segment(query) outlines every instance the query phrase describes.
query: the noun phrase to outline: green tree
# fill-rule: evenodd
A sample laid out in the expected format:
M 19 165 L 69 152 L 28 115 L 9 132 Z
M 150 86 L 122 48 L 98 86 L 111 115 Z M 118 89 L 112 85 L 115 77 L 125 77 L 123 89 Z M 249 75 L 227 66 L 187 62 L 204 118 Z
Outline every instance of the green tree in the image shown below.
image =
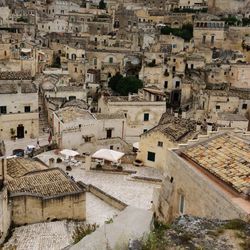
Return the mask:
M 117 92 L 117 88 L 116 90 L 119 81 L 124 77 L 118 72 L 117 74 L 116 72 L 116 75 L 112 77 L 109 81 L 108 85 L 113 91 Z
M 104 0 L 100 0 L 99 5 L 99 9 L 106 9 L 106 2 L 105 4 Z
M 143 87 L 143 82 L 139 79 L 134 76 L 132 76 L 124 77 L 119 74 L 116 74 L 115 76 L 110 79 L 109 84 L 108 84 L 111 89 L 116 92 L 123 96 L 127 96 L 130 93 L 137 93 L 139 89 Z
M 174 34 L 172 35 L 176 36 L 183 38 L 186 41 L 190 41 L 193 36 L 193 25 L 191 24 L 186 24 L 181 27 L 183 28 L 172 28 L 168 26 L 163 27 L 161 30 L 161 34 L 167 34 L 165 35 Z

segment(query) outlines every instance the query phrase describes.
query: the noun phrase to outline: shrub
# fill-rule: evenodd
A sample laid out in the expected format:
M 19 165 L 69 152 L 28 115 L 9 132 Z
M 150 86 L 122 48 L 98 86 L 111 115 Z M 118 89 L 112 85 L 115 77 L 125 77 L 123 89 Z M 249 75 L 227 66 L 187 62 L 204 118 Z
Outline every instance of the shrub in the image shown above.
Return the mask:
M 74 244 L 78 243 L 79 241 L 87 235 L 88 235 L 95 231 L 98 227 L 98 225 L 96 224 L 87 224 L 85 225 L 77 226 L 74 232 L 72 237 L 74 242 Z

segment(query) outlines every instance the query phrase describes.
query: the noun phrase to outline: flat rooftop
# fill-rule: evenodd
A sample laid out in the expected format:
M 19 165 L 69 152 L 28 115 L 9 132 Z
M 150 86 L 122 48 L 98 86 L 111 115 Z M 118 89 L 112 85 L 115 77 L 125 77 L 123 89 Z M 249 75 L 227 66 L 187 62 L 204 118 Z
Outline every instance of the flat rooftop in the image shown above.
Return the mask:
M 84 120 L 95 120 L 95 118 L 89 111 L 81 109 L 77 107 L 69 106 L 71 107 L 66 107 L 61 109 L 56 112 L 56 114 L 63 123 L 65 123 L 72 122 L 72 121 L 81 119 Z
M 240 138 L 228 133 L 224 133 L 216 136 L 200 143 L 189 146 L 181 151 L 181 156 L 188 160 L 194 163 L 205 170 L 209 172 L 239 193 L 242 194 L 248 198 L 250 198 L 250 142 L 241 138 Z
M 8 189 L 13 196 L 13 194 L 24 193 L 31 194 L 41 196 L 47 198 L 59 195 L 62 195 L 72 193 L 77 193 L 83 190 L 72 180 L 59 168 L 54 168 L 50 169 L 33 172 L 22 177 L 13 180 L 8 183 Z

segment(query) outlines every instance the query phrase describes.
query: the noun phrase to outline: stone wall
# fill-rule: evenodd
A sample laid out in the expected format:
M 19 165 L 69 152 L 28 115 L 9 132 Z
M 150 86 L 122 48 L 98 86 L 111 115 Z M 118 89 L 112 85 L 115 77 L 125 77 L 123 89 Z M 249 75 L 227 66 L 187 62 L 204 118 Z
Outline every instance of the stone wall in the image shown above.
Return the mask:
M 169 221 L 181 215 L 179 211 L 180 202 L 180 196 L 184 195 L 184 214 L 187 214 L 202 217 L 224 219 L 222 220 L 240 218 L 244 220 L 249 220 L 249 214 L 239 206 L 239 198 L 217 185 L 208 177 L 203 174 L 194 167 L 189 164 L 174 151 L 167 151 L 166 155 L 168 162 L 165 172 L 168 176 L 163 183 L 162 187 L 159 194 L 159 198 L 156 204 L 156 213 L 158 217 L 166 221 Z M 243 202 L 249 203 L 241 199 L 242 204 Z
M 0 189 L 0 244 L 3 243 L 4 240 L 8 233 L 8 230 L 10 226 L 11 222 L 11 210 L 8 202 L 7 189 L 5 186 L 1 191 Z
M 85 192 L 80 192 L 76 194 L 70 194 L 56 197 L 48 199 L 43 199 L 40 197 L 32 195 L 21 194 L 11 195 L 10 198 L 12 201 L 12 220 L 15 225 L 19 225 L 35 223 L 59 219 L 86 220 L 86 196 Z

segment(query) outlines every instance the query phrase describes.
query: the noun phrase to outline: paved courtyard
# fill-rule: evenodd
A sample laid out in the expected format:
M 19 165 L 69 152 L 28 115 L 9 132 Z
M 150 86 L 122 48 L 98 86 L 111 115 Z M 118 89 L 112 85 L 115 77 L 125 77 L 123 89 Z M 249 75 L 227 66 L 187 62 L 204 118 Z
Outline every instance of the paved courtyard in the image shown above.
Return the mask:
M 91 171 L 86 171 L 83 163 L 80 167 L 73 167 L 71 171 L 67 171 L 71 177 L 72 175 L 76 181 L 81 181 L 87 184 L 91 184 L 99 188 L 109 194 L 129 205 L 144 209 L 150 209 L 152 204 L 154 188 L 159 188 L 161 184 L 139 181 L 141 180 L 132 180 L 131 175 L 127 175 L 115 173 L 110 173 L 99 171 L 89 170 Z M 151 168 L 139 168 L 135 167 L 131 166 L 123 166 L 128 169 L 138 171 L 136 175 L 160 178 L 159 172 Z M 54 157 L 56 160 L 59 156 L 54 154 L 54 151 L 50 151 L 39 155 L 38 158 L 44 162 L 48 165 L 49 158 Z M 57 164 L 55 163 L 54 167 L 59 167 L 66 171 L 66 166 L 62 164 Z
M 15 230 L 12 236 L 9 240 L 4 246 L 3 250 L 14 250 L 12 249 L 21 250 L 57 250 L 62 249 L 72 243 L 72 236 L 75 229 L 78 224 L 86 223 L 93 224 L 95 223 L 100 226 L 110 219 L 117 215 L 119 211 L 101 200 L 90 193 L 87 193 L 86 210 L 87 218 L 86 222 L 82 222 L 78 223 L 71 221 L 60 221 L 44 223 L 38 223 L 30 225 L 15 228 Z

